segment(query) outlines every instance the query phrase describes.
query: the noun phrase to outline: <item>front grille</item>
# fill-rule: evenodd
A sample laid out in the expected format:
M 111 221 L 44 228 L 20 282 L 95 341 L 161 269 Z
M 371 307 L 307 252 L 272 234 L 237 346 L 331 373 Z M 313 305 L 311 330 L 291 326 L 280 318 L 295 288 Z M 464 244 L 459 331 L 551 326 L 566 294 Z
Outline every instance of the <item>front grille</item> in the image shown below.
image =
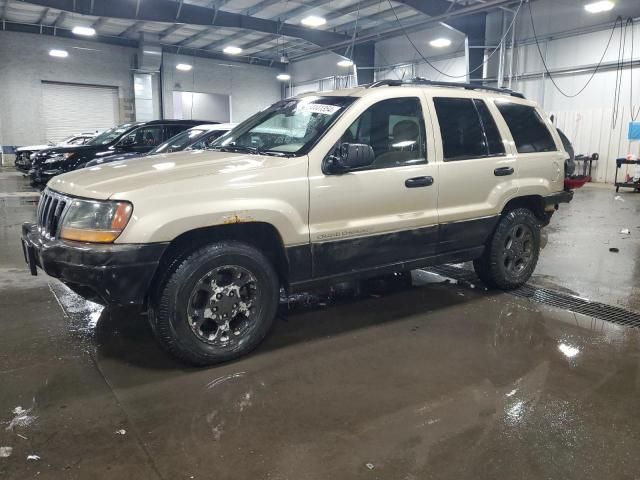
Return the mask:
M 41 234 L 45 235 L 52 238 L 56 237 L 61 218 L 67 206 L 70 202 L 70 198 L 49 190 L 45 190 L 41 195 L 37 210 L 37 224 Z

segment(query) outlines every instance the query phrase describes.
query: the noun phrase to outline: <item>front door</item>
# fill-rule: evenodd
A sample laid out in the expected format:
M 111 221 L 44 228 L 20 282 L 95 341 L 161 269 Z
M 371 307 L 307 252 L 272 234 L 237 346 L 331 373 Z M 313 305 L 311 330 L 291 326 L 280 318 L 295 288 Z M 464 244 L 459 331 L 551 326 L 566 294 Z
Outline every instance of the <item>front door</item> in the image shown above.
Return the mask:
M 434 157 L 430 130 L 426 126 L 424 115 L 426 111 L 424 98 L 417 90 L 414 95 L 391 98 L 387 95 L 367 96 L 349 110 L 333 130 L 339 130 L 327 155 L 333 154 L 342 143 L 368 144 L 374 149 L 375 161 L 370 166 L 343 174 L 327 174 L 321 170 L 322 158 L 316 158 L 312 155 L 310 161 L 310 233 L 313 261 L 313 276 L 317 278 L 346 273 L 350 273 L 427 257 L 435 253 L 438 225 L 437 209 L 438 165 L 432 161 Z

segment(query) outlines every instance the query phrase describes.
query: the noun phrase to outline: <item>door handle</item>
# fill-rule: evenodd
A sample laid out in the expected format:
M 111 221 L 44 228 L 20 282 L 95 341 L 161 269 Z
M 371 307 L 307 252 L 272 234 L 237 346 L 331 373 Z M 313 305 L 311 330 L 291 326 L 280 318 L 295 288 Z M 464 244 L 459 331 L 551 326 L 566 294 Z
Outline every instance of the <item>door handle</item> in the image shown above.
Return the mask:
M 511 175 L 514 173 L 514 169 L 511 167 L 499 167 L 494 170 L 494 175 L 497 176 L 506 176 Z
M 410 178 L 405 181 L 405 186 L 408 188 L 413 188 L 426 187 L 432 185 L 434 181 L 433 177 L 429 176 L 422 176 L 418 177 Z

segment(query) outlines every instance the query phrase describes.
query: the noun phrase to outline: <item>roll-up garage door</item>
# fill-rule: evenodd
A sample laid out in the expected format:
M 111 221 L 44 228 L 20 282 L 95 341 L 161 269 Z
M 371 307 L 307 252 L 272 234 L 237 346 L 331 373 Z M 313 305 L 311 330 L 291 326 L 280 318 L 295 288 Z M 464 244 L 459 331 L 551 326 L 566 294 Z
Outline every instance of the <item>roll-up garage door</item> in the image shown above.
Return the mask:
M 100 131 L 111 128 L 117 124 L 118 100 L 118 87 L 108 87 L 48 82 L 42 82 L 43 100 L 43 114 L 46 140 L 57 142 L 75 133 Z

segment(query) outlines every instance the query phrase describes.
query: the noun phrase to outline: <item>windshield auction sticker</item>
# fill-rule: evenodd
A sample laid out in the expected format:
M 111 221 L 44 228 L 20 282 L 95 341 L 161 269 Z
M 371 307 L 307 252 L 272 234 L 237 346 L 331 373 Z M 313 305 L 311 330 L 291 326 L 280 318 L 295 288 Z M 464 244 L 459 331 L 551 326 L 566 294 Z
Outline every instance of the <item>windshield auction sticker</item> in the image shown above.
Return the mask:
M 339 106 L 320 104 L 308 103 L 310 104 L 303 104 L 298 107 L 298 111 L 302 112 L 315 113 L 325 115 L 331 115 L 338 111 L 340 108 Z

